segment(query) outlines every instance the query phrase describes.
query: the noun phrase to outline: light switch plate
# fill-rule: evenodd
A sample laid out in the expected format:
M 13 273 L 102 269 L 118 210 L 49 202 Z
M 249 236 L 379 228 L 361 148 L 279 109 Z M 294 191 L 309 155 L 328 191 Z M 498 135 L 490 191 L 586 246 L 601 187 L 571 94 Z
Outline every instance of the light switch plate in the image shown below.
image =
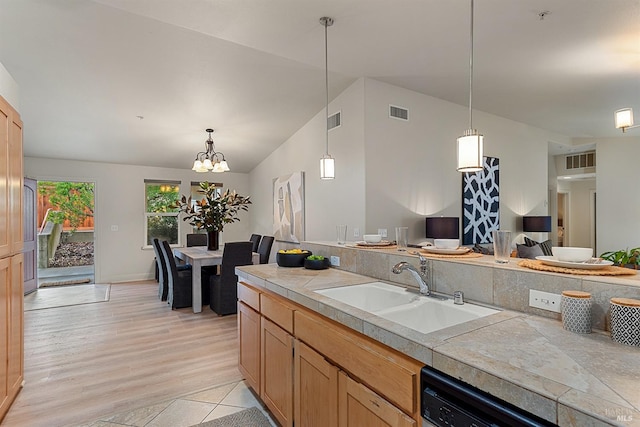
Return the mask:
M 534 290 L 530 288 L 529 297 L 529 306 L 546 310 L 561 313 L 561 295 L 557 294 Z
M 387 229 L 385 228 L 379 228 L 378 230 L 378 234 L 381 235 L 382 238 L 386 238 L 387 236 Z
M 360 233 L 359 228 L 354 228 L 353 231 L 353 237 L 360 237 Z
M 330 256 L 330 263 L 332 266 L 336 266 L 336 267 L 340 266 L 340 257 L 336 256 Z

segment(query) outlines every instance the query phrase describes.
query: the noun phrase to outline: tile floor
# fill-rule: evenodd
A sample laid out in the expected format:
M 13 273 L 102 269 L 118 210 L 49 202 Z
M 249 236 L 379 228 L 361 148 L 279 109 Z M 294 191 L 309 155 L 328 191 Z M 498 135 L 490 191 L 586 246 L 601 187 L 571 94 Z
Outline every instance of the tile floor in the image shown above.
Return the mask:
M 215 387 L 173 400 L 167 401 L 154 405 L 138 409 L 130 412 L 106 416 L 93 422 L 79 425 L 78 427 L 187 427 L 218 418 L 254 406 L 260 408 L 270 421 L 273 427 L 277 426 L 273 419 L 250 389 L 245 385 L 244 381 L 240 381 Z

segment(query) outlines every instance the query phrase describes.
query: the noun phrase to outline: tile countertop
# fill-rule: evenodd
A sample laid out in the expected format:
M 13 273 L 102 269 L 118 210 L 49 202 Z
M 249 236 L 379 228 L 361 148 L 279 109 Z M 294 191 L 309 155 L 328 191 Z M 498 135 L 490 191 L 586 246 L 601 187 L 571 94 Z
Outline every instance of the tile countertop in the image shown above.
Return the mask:
M 626 346 L 612 341 L 607 333 L 597 332 L 581 335 L 565 331 L 559 321 L 509 310 L 427 334 L 423 334 L 314 292 L 319 289 L 370 282 L 378 279 L 332 268 L 318 271 L 301 268 L 285 268 L 272 264 L 237 267 L 239 279 L 283 296 L 425 363 L 561 426 L 596 426 L 601 425 L 640 426 L 640 348 Z

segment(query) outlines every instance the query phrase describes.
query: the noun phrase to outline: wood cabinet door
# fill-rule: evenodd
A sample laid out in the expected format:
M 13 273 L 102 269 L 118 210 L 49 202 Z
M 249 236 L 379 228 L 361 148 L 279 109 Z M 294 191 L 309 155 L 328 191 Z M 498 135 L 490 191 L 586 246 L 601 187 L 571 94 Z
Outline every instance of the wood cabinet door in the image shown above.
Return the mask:
M 8 398 L 8 366 L 7 362 L 8 358 L 8 328 L 10 311 L 9 306 L 10 297 L 9 296 L 11 276 L 10 273 L 10 258 L 2 258 L 0 261 L 0 321 L 4 327 L 0 327 L 0 421 L 9 409 L 10 401 Z
M 14 110 L 9 124 L 8 165 L 9 206 L 11 232 L 9 240 L 11 245 L 10 250 L 12 254 L 20 252 L 23 248 L 23 209 L 22 205 L 23 201 L 23 157 L 22 134 L 22 123 L 17 113 Z
M 336 426 L 338 418 L 338 368 L 330 363 L 318 353 L 300 341 L 296 340 L 294 356 L 294 418 L 296 426 L 305 427 L 315 427 Z
M 11 247 L 10 242 L 11 230 L 10 225 L 10 201 L 9 196 L 10 192 L 9 187 L 9 132 L 11 119 L 12 109 L 6 101 L 0 97 L 0 257 L 6 256 L 10 254 Z
M 363 385 L 348 377 L 344 372 L 339 372 L 339 427 L 402 427 L 417 426 L 416 421 Z
M 261 316 L 261 342 L 262 352 L 260 396 L 282 427 L 289 427 L 293 426 L 293 337 L 278 326 Z
M 248 384 L 256 393 L 260 394 L 260 354 L 261 350 L 260 341 L 261 329 L 260 314 L 240 301 L 238 304 L 238 320 L 239 342 L 240 351 L 239 352 L 239 370 L 244 376 Z
M 9 309 L 8 317 L 9 319 L 8 342 L 8 370 L 7 374 L 9 395 L 12 399 L 21 387 L 23 378 L 23 355 L 24 351 L 23 336 L 23 312 L 24 304 L 23 279 L 24 275 L 23 254 L 18 254 L 11 257 L 10 275 L 11 279 L 8 289 Z

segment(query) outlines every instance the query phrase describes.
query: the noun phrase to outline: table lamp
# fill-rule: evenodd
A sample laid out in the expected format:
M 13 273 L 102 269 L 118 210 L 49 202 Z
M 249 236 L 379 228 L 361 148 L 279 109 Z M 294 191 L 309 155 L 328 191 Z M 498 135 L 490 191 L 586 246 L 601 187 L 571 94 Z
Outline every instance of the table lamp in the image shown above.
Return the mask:
M 443 239 L 459 239 L 459 217 L 426 217 L 426 238 Z

